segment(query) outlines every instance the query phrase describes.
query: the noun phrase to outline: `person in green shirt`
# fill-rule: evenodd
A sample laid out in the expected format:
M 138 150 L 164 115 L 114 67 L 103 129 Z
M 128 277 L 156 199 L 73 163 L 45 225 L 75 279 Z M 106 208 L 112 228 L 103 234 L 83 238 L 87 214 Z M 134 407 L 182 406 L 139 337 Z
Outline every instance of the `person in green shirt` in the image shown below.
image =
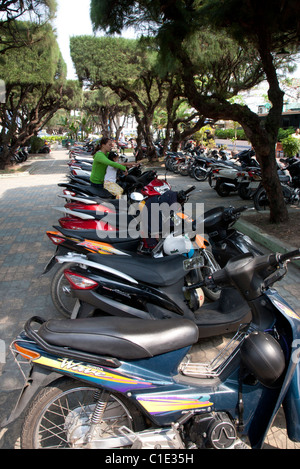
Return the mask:
M 107 137 L 103 137 L 100 142 L 96 147 L 92 154 L 94 157 L 90 179 L 91 185 L 99 189 L 99 194 L 103 189 L 103 185 L 107 166 L 112 166 L 123 171 L 127 171 L 127 166 L 133 166 L 129 163 L 121 164 L 117 162 L 110 160 L 108 157 L 109 152 L 113 149 L 113 141 Z

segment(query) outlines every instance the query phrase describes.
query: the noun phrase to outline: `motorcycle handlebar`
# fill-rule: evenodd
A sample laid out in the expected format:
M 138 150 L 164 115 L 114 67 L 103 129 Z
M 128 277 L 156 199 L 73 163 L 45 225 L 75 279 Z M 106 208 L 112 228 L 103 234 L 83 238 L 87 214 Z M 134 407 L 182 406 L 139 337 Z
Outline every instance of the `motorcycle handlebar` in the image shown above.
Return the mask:
M 242 207 L 233 208 L 232 211 L 233 214 L 236 214 L 244 211 L 248 209 L 250 207 L 246 206 L 242 206 Z
M 184 287 L 184 292 L 193 289 L 205 286 L 215 286 L 230 285 L 233 277 L 242 274 L 245 266 L 246 270 L 248 267 L 248 263 L 243 261 L 241 257 L 241 264 L 230 268 L 229 266 L 231 261 L 223 268 L 215 272 L 211 275 L 207 277 L 202 281 L 196 284 Z M 273 267 L 273 272 L 276 272 L 277 268 L 282 266 L 283 263 L 291 259 L 300 257 L 300 248 L 283 254 L 274 254 L 264 255 L 256 257 L 252 257 L 253 264 L 250 267 L 250 271 L 259 273 L 269 267 Z M 274 277 L 272 284 L 273 283 L 280 278 Z M 261 280 L 263 283 L 265 279 L 262 276 Z M 250 275 L 248 279 L 252 280 L 252 275 Z M 236 272 L 238 266 L 238 275 Z M 240 262 L 238 261 L 233 261 L 234 262 Z M 271 270 L 269 273 L 272 274 Z M 251 259 L 251 255 L 249 259 Z
M 284 254 L 280 254 L 278 257 L 278 261 L 281 263 L 283 263 L 288 260 L 299 257 L 300 255 L 300 248 L 286 253 Z
M 195 188 L 196 190 L 196 186 L 192 186 L 192 187 L 182 192 L 186 193 L 184 194 L 186 195 L 193 191 Z

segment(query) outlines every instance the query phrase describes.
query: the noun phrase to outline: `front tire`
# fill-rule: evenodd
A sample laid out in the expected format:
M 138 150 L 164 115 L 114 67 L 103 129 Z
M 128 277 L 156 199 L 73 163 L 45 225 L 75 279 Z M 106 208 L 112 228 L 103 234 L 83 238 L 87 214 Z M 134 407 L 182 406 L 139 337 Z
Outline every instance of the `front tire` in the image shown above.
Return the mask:
M 67 379 L 59 379 L 59 380 L 42 389 L 31 403 L 26 414 L 21 434 L 21 449 L 49 449 L 84 448 L 88 439 L 88 433 L 91 428 L 91 419 L 96 414 L 96 406 L 101 402 L 107 402 L 102 418 L 93 429 L 91 443 L 95 440 L 103 440 L 105 446 L 105 438 L 111 438 L 118 435 L 118 429 L 124 425 L 133 431 L 138 431 L 145 428 L 143 417 L 130 401 L 126 399 L 121 394 L 108 392 L 102 393 L 103 390 L 87 384 Z

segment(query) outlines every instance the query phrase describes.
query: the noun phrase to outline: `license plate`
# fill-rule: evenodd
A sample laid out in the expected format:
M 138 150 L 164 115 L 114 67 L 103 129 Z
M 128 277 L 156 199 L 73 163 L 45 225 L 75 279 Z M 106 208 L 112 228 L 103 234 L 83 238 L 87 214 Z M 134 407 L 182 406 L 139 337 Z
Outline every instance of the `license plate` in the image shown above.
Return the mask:
M 252 181 L 254 182 L 250 182 L 248 187 L 252 189 L 253 188 L 257 188 L 260 184 L 260 182 L 258 182 Z

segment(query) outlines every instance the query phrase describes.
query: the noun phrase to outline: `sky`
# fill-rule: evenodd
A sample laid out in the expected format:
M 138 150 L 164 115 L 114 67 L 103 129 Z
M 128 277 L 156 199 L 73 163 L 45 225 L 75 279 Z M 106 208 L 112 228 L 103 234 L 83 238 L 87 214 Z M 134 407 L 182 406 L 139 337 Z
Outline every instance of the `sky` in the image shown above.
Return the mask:
M 64 59 L 67 65 L 68 71 L 67 79 L 77 79 L 70 55 L 69 46 L 69 41 L 70 37 L 80 35 L 93 35 L 92 25 L 90 19 L 90 0 L 57 0 L 57 10 L 56 19 L 54 23 L 54 27 L 56 30 L 58 43 Z
M 90 0 L 57 0 L 57 8 L 56 19 L 53 25 L 56 31 L 58 43 L 65 62 L 66 62 L 68 71 L 67 79 L 77 79 L 76 73 L 71 59 L 69 47 L 69 40 L 71 36 L 88 35 L 94 35 L 90 17 Z M 122 35 L 125 37 L 131 38 L 135 37 L 133 30 L 129 29 Z

